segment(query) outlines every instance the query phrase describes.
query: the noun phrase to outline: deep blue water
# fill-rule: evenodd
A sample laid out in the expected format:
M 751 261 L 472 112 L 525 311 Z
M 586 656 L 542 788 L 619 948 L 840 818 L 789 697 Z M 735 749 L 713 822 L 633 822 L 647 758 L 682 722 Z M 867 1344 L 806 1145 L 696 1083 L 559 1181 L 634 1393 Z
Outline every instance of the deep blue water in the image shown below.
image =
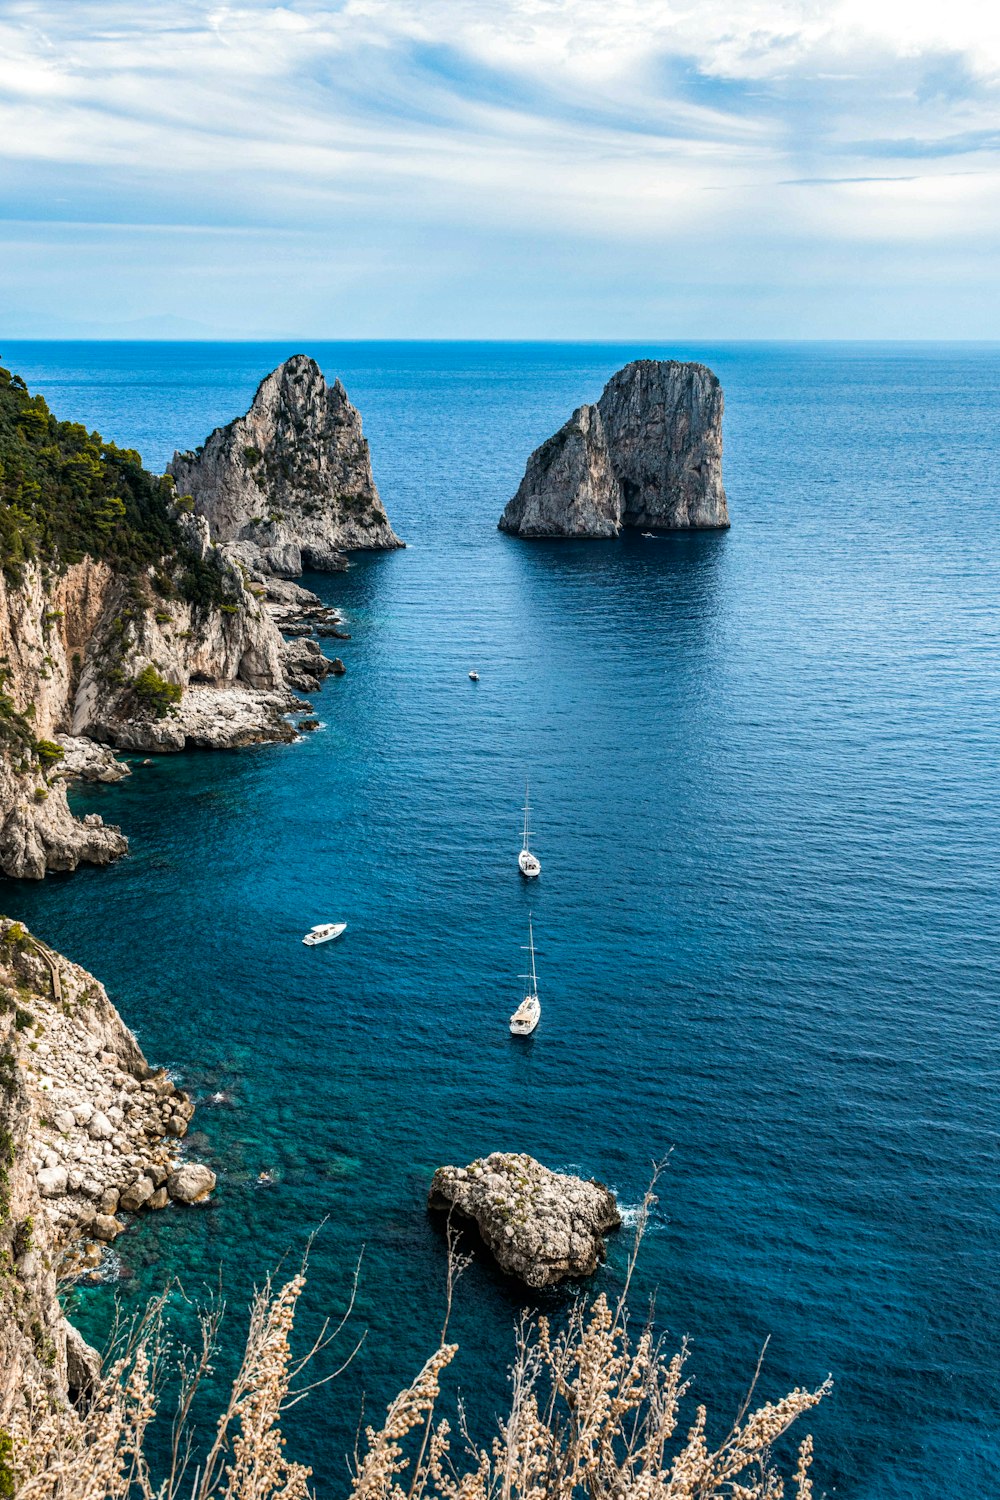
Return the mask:
M 124 1280 L 74 1295 L 89 1331 L 106 1328 L 115 1294 L 134 1304 L 176 1272 L 192 1292 L 222 1269 L 231 1304 L 326 1216 L 313 1253 L 304 1327 L 342 1305 L 357 1253 L 365 1247 L 355 1328 L 368 1338 L 348 1374 L 290 1414 L 291 1448 L 314 1465 L 323 1494 L 340 1494 L 362 1395 L 375 1413 L 432 1349 L 444 1300 L 443 1243 L 423 1208 L 433 1167 L 508 1147 L 609 1180 L 629 1205 L 640 1199 L 651 1159 L 674 1147 L 636 1287 L 674 1339 L 691 1334 L 696 1391 L 721 1424 L 731 1416 L 767 1337 L 766 1394 L 835 1375 L 835 1393 L 813 1417 L 819 1488 L 850 1500 L 990 1492 L 998 1427 L 997 1175 L 1000 780 L 997 775 L 1000 349 L 982 346 L 540 346 L 304 344 L 361 408 L 383 498 L 408 551 L 357 560 L 347 576 L 305 580 L 348 616 L 347 673 L 315 697 L 326 730 L 294 746 L 169 758 L 77 800 L 125 826 L 133 855 L 114 869 L 4 889 L 4 906 L 100 976 L 154 1060 L 171 1064 L 199 1095 L 225 1088 L 235 1104 L 199 1110 L 195 1148 L 221 1171 L 213 1207 L 144 1218 L 120 1244 Z M 725 473 L 733 523 L 730 533 L 558 545 L 517 543 L 494 529 L 529 451 L 629 357 L 661 352 L 710 362 L 727 389 Z M 2 355 L 62 413 L 138 449 L 154 468 L 247 406 L 256 383 L 292 346 L 6 344 Z M 501 1403 L 518 1291 L 478 1264 L 457 1293 L 458 1381 L 484 1421 Z M 529 1046 L 507 1037 L 530 906 L 537 928 L 543 1021 Z M 542 879 L 528 890 L 514 869 L 524 777 L 530 772 Z M 341 943 L 309 952 L 298 940 L 308 924 L 330 916 L 351 923 Z M 596 1286 L 618 1285 L 626 1246 L 620 1237 Z

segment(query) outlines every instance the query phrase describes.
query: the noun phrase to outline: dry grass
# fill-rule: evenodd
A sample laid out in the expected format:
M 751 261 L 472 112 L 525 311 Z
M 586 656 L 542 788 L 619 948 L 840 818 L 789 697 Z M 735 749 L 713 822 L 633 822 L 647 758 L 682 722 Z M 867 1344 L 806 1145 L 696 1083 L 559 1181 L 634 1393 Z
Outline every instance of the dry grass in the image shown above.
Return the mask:
M 460 1404 L 454 1426 L 438 1414 L 440 1375 L 459 1351 L 447 1338 L 447 1315 L 439 1346 L 412 1382 L 391 1402 L 381 1427 L 367 1427 L 361 1451 L 354 1453 L 352 1500 L 748 1500 L 811 1500 L 811 1438 L 803 1438 L 792 1475 L 782 1477 L 772 1462 L 773 1445 L 829 1388 L 794 1390 L 779 1401 L 753 1405 L 753 1388 L 721 1444 L 709 1444 L 704 1406 L 682 1428 L 686 1351 L 668 1352 L 648 1324 L 633 1332 L 627 1310 L 628 1288 L 653 1195 L 646 1196 L 623 1294 L 614 1305 L 604 1295 L 574 1304 L 563 1326 L 523 1316 L 516 1332 L 509 1408 L 490 1447 L 477 1446 Z M 305 1284 L 304 1270 L 279 1287 L 269 1278 L 253 1301 L 243 1360 L 207 1451 L 197 1458 L 191 1407 L 219 1348 L 223 1306 L 217 1303 L 202 1313 L 200 1345 L 171 1360 L 162 1297 L 117 1345 L 86 1415 L 52 1404 L 25 1405 L 12 1434 L 19 1500 L 307 1500 L 312 1471 L 285 1458 L 281 1414 L 314 1387 L 301 1381 L 312 1361 L 344 1328 L 325 1326 L 313 1347 L 296 1361 L 290 1343 L 296 1308 Z M 171 1369 L 179 1369 L 179 1390 L 172 1418 L 171 1461 L 166 1479 L 153 1480 L 143 1451 Z M 449 1256 L 448 1312 L 461 1262 Z

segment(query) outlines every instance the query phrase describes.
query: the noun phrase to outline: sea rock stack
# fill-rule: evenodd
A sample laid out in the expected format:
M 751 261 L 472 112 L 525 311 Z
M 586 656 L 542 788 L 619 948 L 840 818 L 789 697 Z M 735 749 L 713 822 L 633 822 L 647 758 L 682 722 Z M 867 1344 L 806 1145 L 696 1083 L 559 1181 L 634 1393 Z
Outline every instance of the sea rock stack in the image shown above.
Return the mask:
M 288 577 L 299 575 L 305 568 L 334 572 L 347 567 L 346 551 L 396 548 L 403 545 L 392 529 L 373 478 L 369 449 L 359 415 L 338 379 L 329 387 L 314 359 L 296 354 L 263 379 L 247 414 L 212 432 L 198 451 L 175 454 L 168 467 L 180 495 L 191 494 L 196 512 L 207 519 L 212 536 L 233 558 L 262 573 Z
M 448 1166 L 437 1169 L 430 1188 L 429 1208 L 453 1212 L 473 1221 L 501 1269 L 537 1290 L 567 1278 L 591 1275 L 606 1257 L 604 1234 L 622 1223 L 614 1194 L 601 1183 L 551 1171 L 527 1154 L 496 1152 L 463 1168 Z
M 596 404 L 579 407 L 564 426 L 530 455 L 523 480 L 501 517 L 499 529 L 523 537 L 614 537 L 623 526 L 652 530 L 729 527 L 729 518 L 721 474 L 723 394 L 719 379 L 703 364 L 641 360 L 628 364 L 611 378 Z

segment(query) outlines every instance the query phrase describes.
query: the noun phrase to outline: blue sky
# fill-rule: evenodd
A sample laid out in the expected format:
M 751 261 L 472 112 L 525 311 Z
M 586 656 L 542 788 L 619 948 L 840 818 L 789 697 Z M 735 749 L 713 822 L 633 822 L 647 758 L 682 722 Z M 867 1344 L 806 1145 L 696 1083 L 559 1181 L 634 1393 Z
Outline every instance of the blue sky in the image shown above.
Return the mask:
M 0 326 L 9 337 L 378 337 L 591 338 L 1000 338 L 1000 6 L 980 0 L 826 0 L 615 0 L 293 0 L 222 5 L 186 0 L 155 6 L 111 0 L 0 0 Z

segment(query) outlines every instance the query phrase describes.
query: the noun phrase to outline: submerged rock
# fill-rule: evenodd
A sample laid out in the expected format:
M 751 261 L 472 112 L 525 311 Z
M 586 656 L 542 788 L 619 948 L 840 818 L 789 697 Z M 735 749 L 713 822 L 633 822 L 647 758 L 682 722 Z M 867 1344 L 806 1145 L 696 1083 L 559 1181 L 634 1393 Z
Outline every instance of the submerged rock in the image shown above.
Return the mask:
M 464 1168 L 448 1166 L 437 1169 L 429 1192 L 429 1208 L 452 1211 L 473 1221 L 501 1269 L 536 1289 L 554 1284 L 566 1278 L 591 1275 L 606 1257 L 604 1234 L 622 1223 L 614 1194 L 601 1183 L 551 1171 L 527 1154 L 497 1152 Z
M 501 517 L 499 529 L 524 537 L 613 537 L 625 526 L 648 529 L 724 528 L 730 524 L 721 473 L 723 393 L 718 379 L 704 364 L 643 360 L 630 363 L 611 378 L 597 404 L 579 407 L 566 424 L 530 456 L 522 483 Z
M 197 513 L 207 519 L 213 536 L 247 567 L 287 578 L 308 568 L 332 572 L 346 567 L 345 551 L 402 547 L 391 527 L 372 475 L 369 450 L 359 415 L 339 380 L 328 386 L 315 360 L 296 354 L 263 380 L 247 414 L 212 432 L 199 451 L 175 454 L 168 468 L 180 493 L 192 495 Z

